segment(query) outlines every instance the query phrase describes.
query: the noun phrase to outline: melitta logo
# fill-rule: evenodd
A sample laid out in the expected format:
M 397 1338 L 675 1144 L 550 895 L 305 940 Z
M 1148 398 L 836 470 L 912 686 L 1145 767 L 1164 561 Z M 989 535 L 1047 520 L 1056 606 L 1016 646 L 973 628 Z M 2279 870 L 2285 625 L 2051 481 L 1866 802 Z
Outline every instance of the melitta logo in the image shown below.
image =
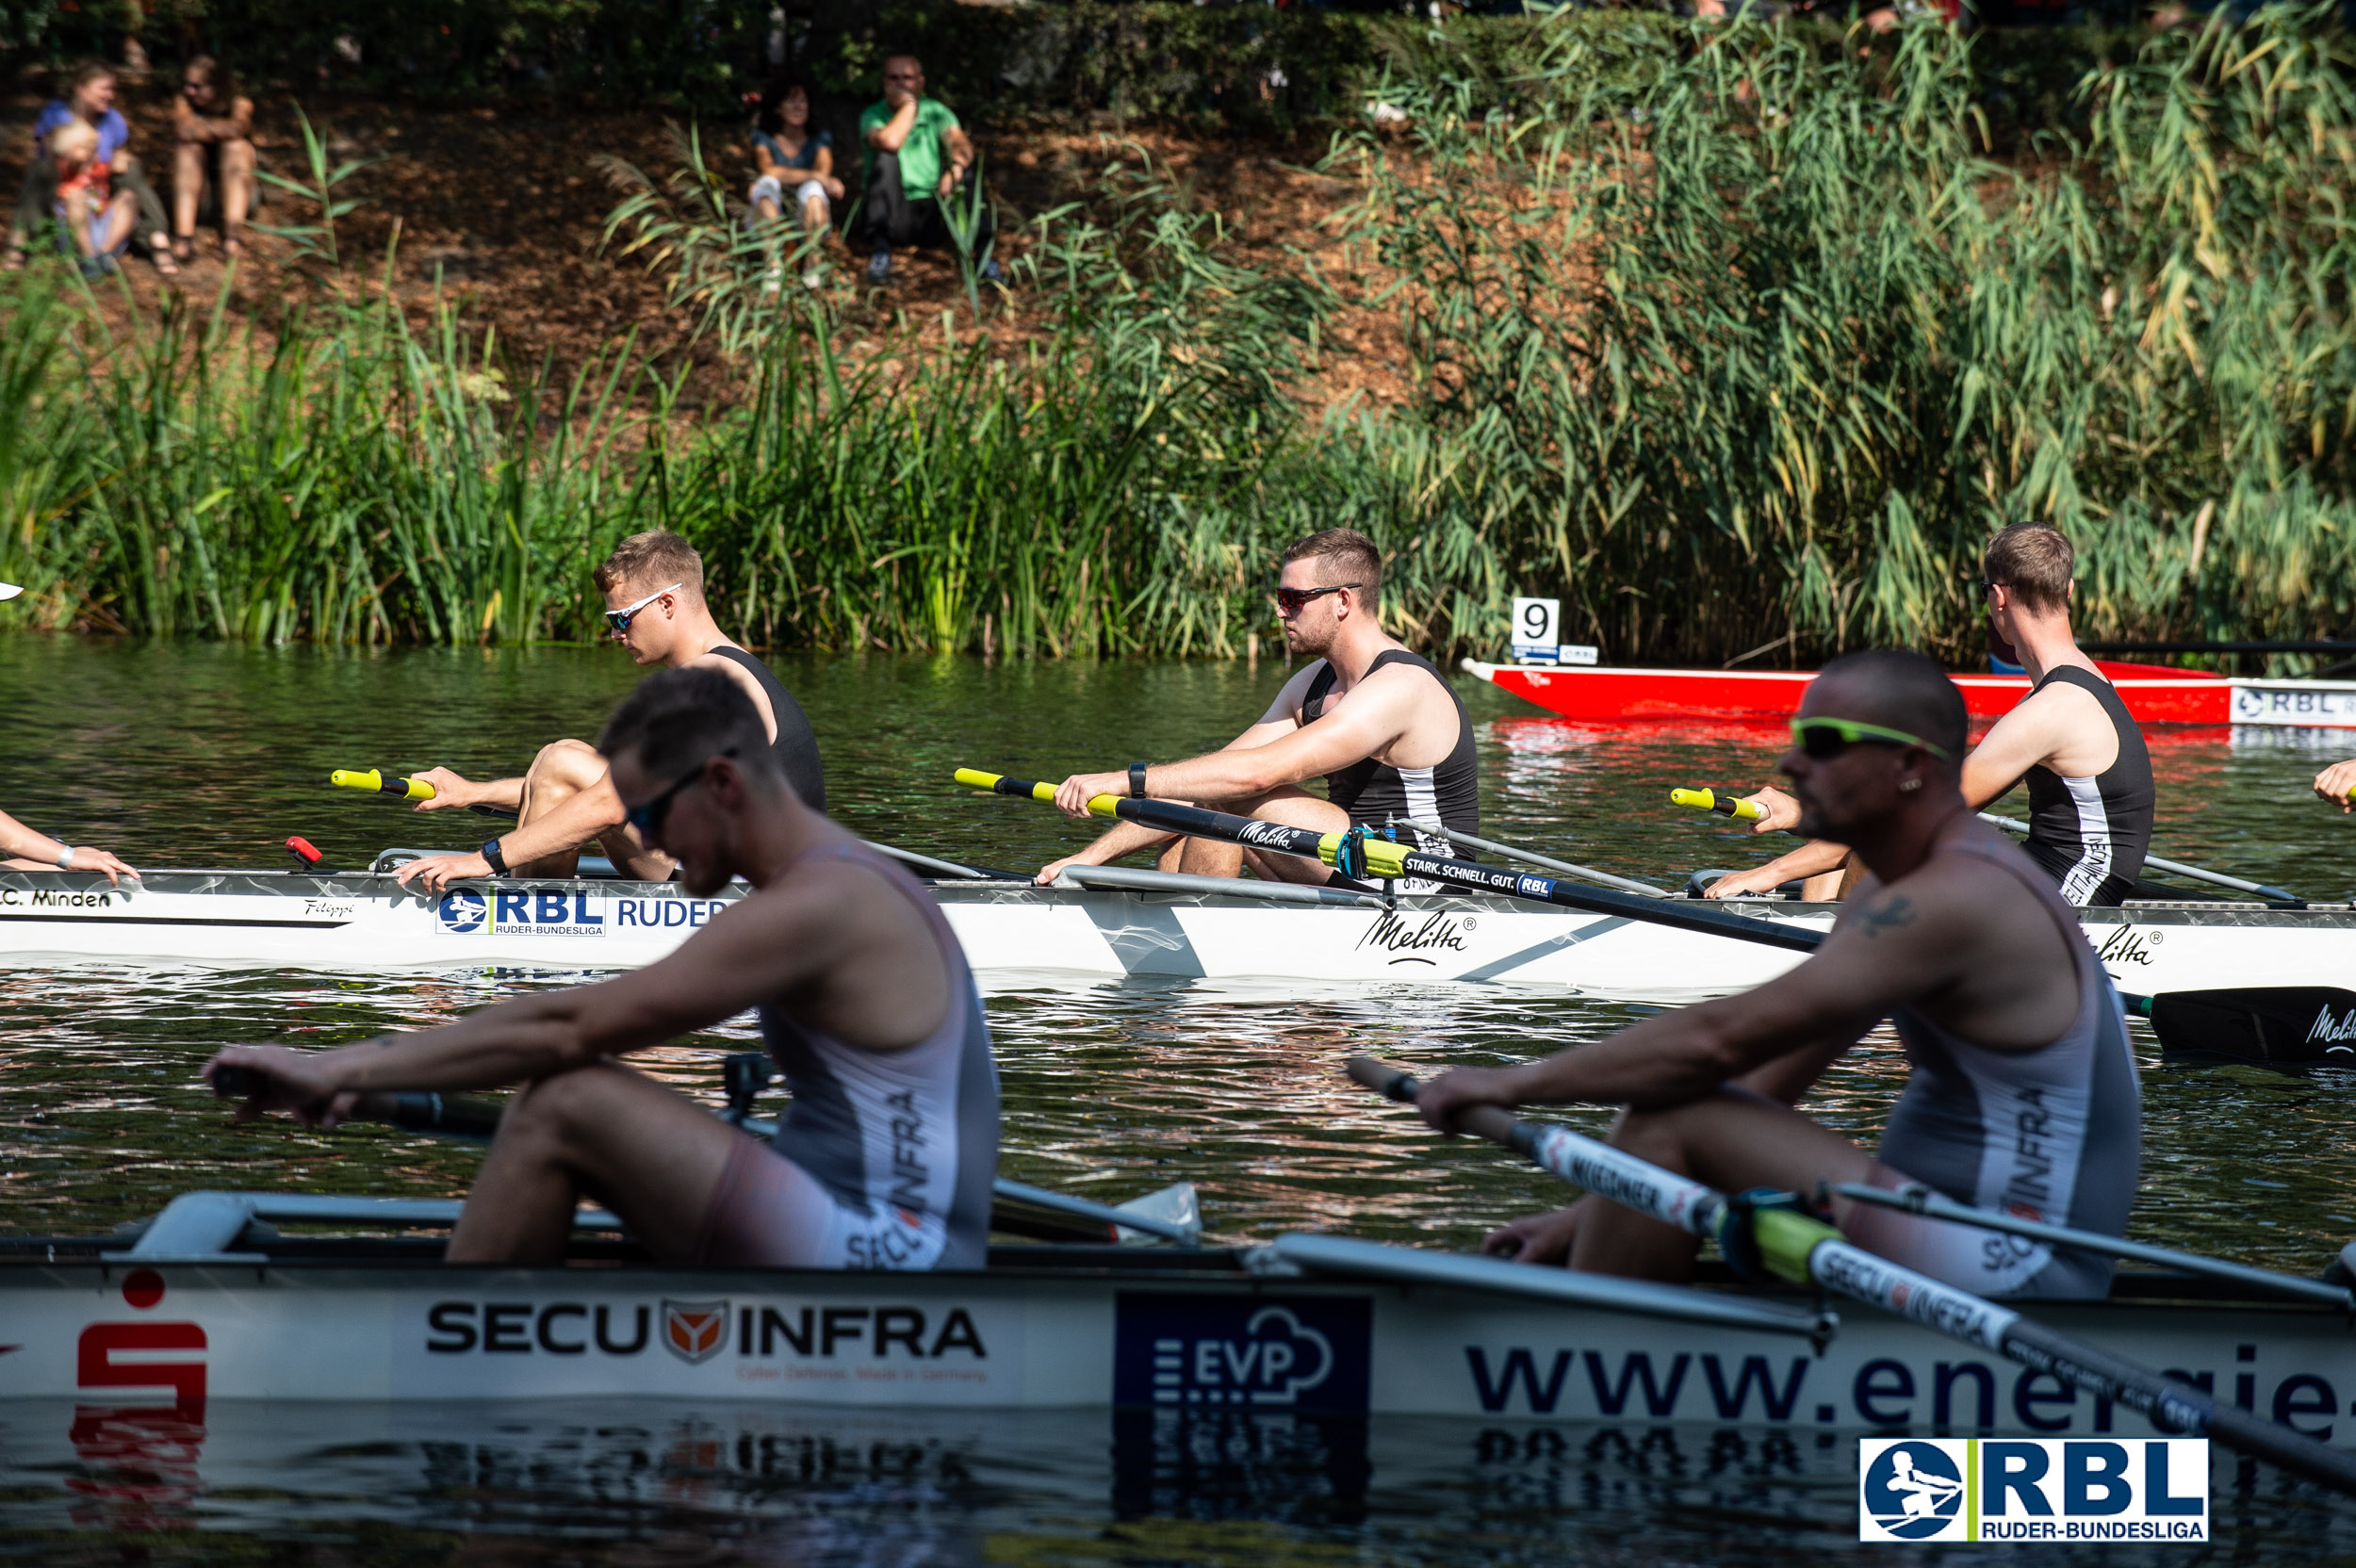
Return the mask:
M 691 1364 L 700 1364 L 718 1354 L 725 1348 L 728 1308 L 726 1301 L 689 1303 L 666 1299 L 663 1302 L 664 1348 Z
M 2107 1440 L 1862 1439 L 1859 1445 L 1859 1539 L 1866 1541 L 2207 1541 L 2209 1445 L 2206 1439 Z
M 2122 924 L 2111 930 L 2097 953 L 2098 961 L 2107 965 L 2132 964 L 2147 968 L 2154 961 L 2151 950 L 2163 943 L 2162 933 Z
M 1407 956 L 1391 959 L 1392 964 L 1411 963 L 1432 964 L 1434 960 L 1413 956 L 1428 950 L 1465 951 L 1466 944 L 1459 932 L 1472 923 L 1438 911 L 1426 914 L 1419 923 L 1412 925 L 1393 909 L 1381 912 L 1356 945 L 1360 948 L 1371 948 Z
M 1364 1299 L 1236 1298 L 1125 1293 L 1118 1298 L 1114 1399 L 1123 1406 L 1235 1406 L 1324 1413 L 1364 1414 L 1367 1407 L 1370 1342 L 1368 1303 Z
M 2335 1021 L 2329 1004 L 2322 1007 L 2305 1037 L 2308 1044 L 2327 1044 L 2330 1054 L 2356 1053 L 2356 1048 L 2344 1043 L 2356 1038 L 2356 1007 L 2351 1007 L 2345 1016 Z
M 1298 830 L 1277 824 L 1252 822 L 1236 831 L 1237 841 L 1249 844 L 1275 847 L 1284 846 L 1291 841 L 1293 834 Z

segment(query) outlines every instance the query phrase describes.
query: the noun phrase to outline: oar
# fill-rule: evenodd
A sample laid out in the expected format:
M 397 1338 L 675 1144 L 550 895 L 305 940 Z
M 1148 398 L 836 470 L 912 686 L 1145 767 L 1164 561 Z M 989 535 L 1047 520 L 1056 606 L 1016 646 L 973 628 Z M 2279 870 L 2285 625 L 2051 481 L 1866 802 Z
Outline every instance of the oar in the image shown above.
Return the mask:
M 1731 936 L 1769 945 L 1812 952 L 1824 936 L 1811 928 L 1752 917 L 1675 899 L 1637 896 L 1437 856 L 1362 834 L 1328 834 L 1157 800 L 1099 795 L 1088 804 L 1092 815 L 1124 819 L 1157 831 L 1213 839 L 1322 861 L 1348 875 L 1391 879 L 1419 877 L 1590 912 L 1623 916 L 1707 935 Z M 958 769 L 956 782 L 993 792 L 1052 804 L 1055 786 L 969 769 Z
M 1562 860 L 1503 842 L 1448 828 L 1441 825 L 1410 819 L 1405 825 L 1423 834 L 1442 838 L 1461 847 L 1490 852 L 1503 858 L 1578 876 L 1584 880 L 1635 893 L 1656 897 L 1670 897 L 1668 890 L 1648 884 Z
M 2286 890 L 2147 854 L 2143 864 L 2147 868 L 2250 893 L 2274 902 L 2303 909 L 2307 901 Z M 1753 801 L 1706 789 L 1671 789 L 1670 799 L 1673 805 L 1721 813 L 1747 822 L 1761 820 L 1767 813 Z M 1979 812 L 1979 819 L 2023 838 L 2033 830 L 2029 823 L 1988 812 Z
M 433 784 L 424 779 L 384 775 L 379 770 L 339 770 L 331 773 L 329 784 L 335 788 L 383 793 L 416 801 L 434 799 L 437 792 Z M 515 809 L 478 804 L 467 808 L 471 811 L 489 816 L 513 818 L 518 814 Z
M 2231 1055 L 2282 1066 L 2327 1061 L 2356 1063 L 2356 991 L 2326 987 L 2284 987 L 2173 992 L 2159 997 L 2119 992 L 2124 1006 L 2149 1020 L 2164 1049 L 2180 1053 Z M 1795 922 L 1768 921 L 1677 899 L 1635 897 L 1430 855 L 1375 839 L 1365 839 L 1366 874 L 1384 878 L 1412 875 L 1578 909 L 1804 952 L 1814 952 L 1828 933 Z M 1161 831 L 1236 842 L 1338 865 L 1345 835 L 1329 835 L 1166 802 L 1104 795 L 1089 801 L 1091 814 L 1119 817 Z M 1053 802 L 1054 786 L 961 768 L 956 775 L 957 783 L 1021 798 Z
M 992 1229 L 1041 1240 L 1102 1242 L 1112 1238 L 1109 1228 L 1119 1227 L 1189 1248 L 1200 1246 L 1200 1227 L 1125 1211 L 1093 1201 L 1001 1178 L 993 1182 Z M 498 1134 L 504 1109 L 503 1102 L 476 1096 L 444 1095 L 431 1090 L 364 1093 L 355 1103 L 352 1119 L 390 1125 L 413 1133 L 475 1142 L 487 1141 Z M 210 1083 L 218 1099 L 244 1099 L 261 1091 L 263 1075 L 247 1069 L 224 1066 L 214 1070 Z M 750 1135 L 765 1136 L 776 1130 L 769 1124 L 739 1119 L 734 1123 Z
M 1564 1128 L 1522 1120 L 1497 1107 L 1483 1105 L 1459 1114 L 1459 1127 L 1511 1148 L 1558 1177 L 1670 1226 L 1718 1242 L 1731 1259 L 1754 1259 L 1763 1271 L 1794 1283 L 1809 1284 L 1857 1299 L 2057 1378 L 2068 1385 L 2143 1413 L 2158 1427 L 2199 1434 L 2343 1491 L 2356 1492 L 2356 1459 L 2206 1393 L 2037 1324 L 2012 1310 L 1890 1262 L 1845 1240 L 1837 1230 L 1794 1208 L 1738 1202 L 1705 1185 Z M 1402 1103 L 1414 1101 L 1417 1081 L 1399 1068 L 1366 1058 L 1352 1058 L 1347 1066 L 1351 1079 Z

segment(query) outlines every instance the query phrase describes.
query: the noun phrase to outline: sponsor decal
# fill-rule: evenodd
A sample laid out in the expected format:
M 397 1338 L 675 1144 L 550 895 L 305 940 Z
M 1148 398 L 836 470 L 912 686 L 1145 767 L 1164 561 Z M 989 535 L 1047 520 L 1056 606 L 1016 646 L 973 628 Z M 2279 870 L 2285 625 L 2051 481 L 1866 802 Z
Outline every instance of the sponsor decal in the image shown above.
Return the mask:
M 697 1364 L 712 1358 L 725 1348 L 728 1310 L 727 1301 L 679 1302 L 665 1298 L 663 1303 L 663 1341 L 664 1348 L 690 1364 Z
M 1115 1401 L 1123 1406 L 1233 1406 L 1329 1414 L 1365 1414 L 1367 1409 L 1370 1357 L 1370 1304 L 1367 1299 L 1124 1293 L 1118 1298 L 1115 1361 Z
M 1237 841 L 1248 844 L 1281 848 L 1292 843 L 1294 834 L 1306 831 L 1281 825 L 1254 821 L 1236 831 Z
M 731 901 L 716 899 L 707 900 L 663 896 L 619 898 L 614 901 L 614 924 L 617 927 L 687 929 L 699 928 Z
M 1859 1442 L 1859 1540 L 1872 1542 L 2125 1541 L 2204 1542 L 2208 1539 L 2209 1443 L 2207 1439 L 1868 1439 Z
M 351 903 L 311 898 L 303 900 L 303 914 L 323 919 L 349 920 L 355 918 L 357 912 L 356 906 Z
M 111 907 L 115 895 L 108 890 L 80 890 L 0 889 L 0 906 L 52 910 L 102 909 Z
M 2310 1044 L 2327 1044 L 2329 1054 L 2346 1053 L 2355 1049 L 2345 1043 L 2356 1038 L 2356 1007 L 2352 1007 L 2343 1016 L 2335 1021 L 2329 1004 L 2322 1007 L 2308 1033 L 2305 1040 Z
M 2097 954 L 2098 961 L 2107 966 L 2135 965 L 2148 968 L 2153 961 L 2151 950 L 2163 943 L 2163 932 L 2122 924 L 2114 928 L 2104 939 Z
M 1420 956 L 1434 951 L 1464 952 L 1467 945 L 1461 933 L 1471 929 L 1471 921 L 1439 911 L 1430 912 L 1414 923 L 1392 909 L 1380 912 L 1355 946 L 1394 955 L 1389 961 L 1392 965 L 1410 964 L 1434 965 L 1435 959 Z
M 2341 718 L 2356 715 L 2356 704 L 2349 701 L 2350 694 L 2333 690 L 2306 691 L 2280 689 L 2256 690 L 2243 685 L 2233 692 L 2233 715 L 2236 720 L 2280 722 Z
M 524 889 L 483 890 L 462 889 L 446 893 L 435 906 L 438 928 L 452 935 L 488 934 L 581 937 L 603 937 L 608 927 L 604 897 L 575 889 Z

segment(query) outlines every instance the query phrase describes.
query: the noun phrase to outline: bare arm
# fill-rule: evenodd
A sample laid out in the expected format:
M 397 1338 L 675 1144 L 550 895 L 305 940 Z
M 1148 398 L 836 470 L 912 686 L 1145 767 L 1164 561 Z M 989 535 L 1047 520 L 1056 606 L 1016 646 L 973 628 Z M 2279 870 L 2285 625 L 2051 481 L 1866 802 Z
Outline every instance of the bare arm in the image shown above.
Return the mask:
M 1145 850 L 1157 849 L 1180 837 L 1124 821 L 1118 822 L 1083 850 L 1043 867 L 1035 879 L 1040 885 L 1049 885 L 1070 865 L 1104 865 Z M 1284 717 L 1265 718 L 1234 740 L 1227 750 L 1260 748 L 1295 727 L 1291 719 Z M 1094 793 L 1127 793 L 1126 774 L 1121 775 L 1117 788 L 1096 790 Z M 1284 702 L 1282 694 L 1269 713 L 1278 714 Z
M 2341 807 L 2344 814 L 2356 809 L 2356 759 L 2335 763 L 2319 772 L 2311 787 L 2319 798 Z
M 953 125 L 946 130 L 943 139 L 947 160 L 938 186 L 937 195 L 947 196 L 974 162 L 975 155 L 971 141 L 961 126 Z
M 895 153 L 900 150 L 915 124 L 918 100 L 912 95 L 898 104 L 891 119 L 867 132 L 866 139 L 869 145 L 878 150 Z

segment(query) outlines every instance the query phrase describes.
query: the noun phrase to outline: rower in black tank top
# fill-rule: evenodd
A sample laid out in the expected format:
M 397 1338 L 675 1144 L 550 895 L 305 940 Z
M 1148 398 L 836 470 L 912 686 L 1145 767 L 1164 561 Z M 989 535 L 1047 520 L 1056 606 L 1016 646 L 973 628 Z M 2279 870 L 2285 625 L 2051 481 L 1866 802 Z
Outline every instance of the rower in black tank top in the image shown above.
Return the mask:
M 2083 668 L 2066 665 L 2051 670 L 2036 684 L 2035 692 L 2057 682 L 2086 689 L 2102 706 L 2117 736 L 2117 757 L 2108 769 L 2091 777 L 2064 777 L 2039 764 L 2024 775 L 2030 799 L 2032 832 L 2021 847 L 2058 885 L 2065 902 L 2080 906 L 2117 906 L 2132 894 L 2147 854 L 2154 815 L 2154 787 L 2148 750 L 2140 730 L 2113 685 Z
M 772 747 L 783 774 L 804 804 L 822 813 L 826 810 L 826 793 L 823 769 L 815 736 L 800 706 L 765 662 L 747 651 L 733 645 L 722 645 L 710 650 L 749 672 L 767 694 L 775 726 Z
M 1475 748 L 1462 701 L 1433 665 L 1413 653 L 1397 649 L 1382 652 L 1368 668 L 1367 675 L 1391 663 L 1407 663 L 1425 671 L 1450 697 L 1457 718 L 1457 739 L 1448 757 L 1435 767 L 1399 769 L 1368 758 L 1327 776 L 1330 801 L 1347 812 L 1354 825 L 1380 828 L 1392 819 L 1432 822 L 1459 832 L 1478 833 L 1480 825 Z M 1328 662 L 1313 678 L 1302 703 L 1302 723 L 1316 722 L 1337 677 Z M 1417 847 L 1431 853 L 1470 858 L 1448 841 L 1416 834 Z M 1409 886 L 1408 891 L 1428 890 Z

